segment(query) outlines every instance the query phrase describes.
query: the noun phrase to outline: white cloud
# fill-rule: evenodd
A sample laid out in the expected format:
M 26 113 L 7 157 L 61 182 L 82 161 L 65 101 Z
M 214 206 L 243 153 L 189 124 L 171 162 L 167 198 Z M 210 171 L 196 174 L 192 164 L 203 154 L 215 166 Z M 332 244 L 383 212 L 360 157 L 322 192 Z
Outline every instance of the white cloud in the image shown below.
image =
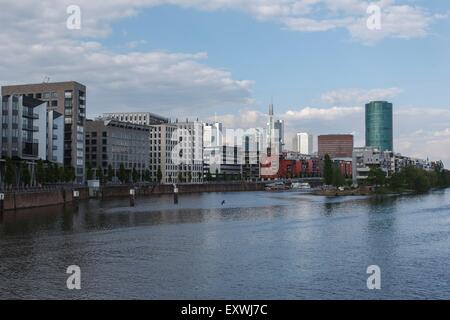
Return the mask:
M 308 107 L 298 110 L 290 110 L 285 113 L 282 117 L 287 120 L 325 120 L 329 121 L 347 117 L 354 114 L 363 112 L 363 109 L 360 107 L 343 107 L 321 108 L 315 108 Z
M 250 104 L 252 100 L 252 81 L 235 79 L 230 72 L 224 69 L 208 67 L 208 54 L 203 52 L 185 53 L 174 53 L 162 51 L 137 51 L 136 47 L 145 43 L 141 41 L 128 43 L 123 46 L 135 52 L 116 53 L 103 47 L 98 41 L 86 40 L 89 36 L 97 37 L 106 35 L 113 21 L 133 14 L 142 6 L 160 3 L 160 1 L 77 1 L 82 9 L 82 31 L 69 31 L 65 26 L 67 15 L 65 10 L 70 1 L 1 1 L 3 7 L 9 9 L 0 11 L 0 55 L 2 59 L 0 66 L 0 85 L 22 83 L 41 82 L 45 76 L 50 76 L 51 81 L 75 80 L 87 85 L 89 98 L 88 115 L 92 117 L 106 111 L 117 110 L 147 110 L 162 113 L 167 116 L 172 116 L 175 111 L 181 116 L 192 113 L 193 108 L 198 115 L 204 114 L 212 108 L 222 108 Z
M 321 97 L 321 100 L 326 103 L 334 105 L 346 105 L 350 104 L 359 105 L 364 104 L 371 101 L 382 100 L 386 100 L 392 98 L 396 96 L 402 92 L 402 90 L 394 87 L 395 88 L 382 88 L 365 90 L 365 89 L 354 88 L 334 90 L 323 94 Z
M 446 128 L 445 130 L 440 131 L 436 131 L 434 134 L 435 137 L 450 137 L 450 128 Z

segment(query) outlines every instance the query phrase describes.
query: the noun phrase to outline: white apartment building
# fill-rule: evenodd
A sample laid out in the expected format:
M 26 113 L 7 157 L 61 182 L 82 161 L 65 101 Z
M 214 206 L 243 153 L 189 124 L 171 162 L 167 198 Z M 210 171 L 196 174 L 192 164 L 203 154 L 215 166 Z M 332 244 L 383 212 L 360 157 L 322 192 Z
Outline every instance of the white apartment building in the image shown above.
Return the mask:
M 172 154 L 171 160 L 177 167 L 177 177 L 176 181 L 179 183 L 187 182 L 188 183 L 202 183 L 204 180 L 203 173 L 204 175 L 203 166 L 203 123 L 196 121 L 188 122 L 190 121 L 173 123 L 176 127 L 174 138 L 176 141 Z
M 172 162 L 172 153 L 177 143 L 176 134 L 177 126 L 174 124 L 166 124 L 154 125 L 150 126 L 150 163 L 149 167 L 153 180 L 157 182 L 158 170 L 161 170 L 162 178 L 159 182 L 164 184 L 175 183 L 178 178 L 178 166 Z
M 46 160 L 58 163 L 63 164 L 64 160 L 64 120 L 61 114 L 55 111 L 47 111 L 47 102 L 21 95 L 2 96 L 2 111 L 0 115 L 2 126 L 2 138 L 0 142 L 0 147 L 3 157 L 16 158 L 27 160 Z
M 311 135 L 307 133 L 298 133 L 294 136 L 293 141 L 293 151 L 304 155 L 312 155 L 313 153 L 313 135 Z

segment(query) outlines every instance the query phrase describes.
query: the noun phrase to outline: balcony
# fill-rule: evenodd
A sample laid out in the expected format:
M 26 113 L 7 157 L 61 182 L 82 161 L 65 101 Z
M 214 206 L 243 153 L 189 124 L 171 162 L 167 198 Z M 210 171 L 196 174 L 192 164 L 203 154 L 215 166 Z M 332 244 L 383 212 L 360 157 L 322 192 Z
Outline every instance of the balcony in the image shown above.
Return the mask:
M 27 111 L 23 111 L 23 117 L 34 119 L 39 119 L 39 114 L 32 112 Z

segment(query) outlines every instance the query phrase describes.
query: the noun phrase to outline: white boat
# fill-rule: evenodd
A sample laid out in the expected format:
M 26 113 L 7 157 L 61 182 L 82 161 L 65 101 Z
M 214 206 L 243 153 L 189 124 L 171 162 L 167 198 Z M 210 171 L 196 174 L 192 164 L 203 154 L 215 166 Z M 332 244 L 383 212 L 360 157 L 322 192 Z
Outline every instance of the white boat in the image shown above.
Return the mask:
M 292 189 L 301 190 L 310 190 L 311 188 L 310 184 L 308 183 L 292 183 L 291 189 L 292 187 Z
M 268 191 L 272 191 L 285 190 L 287 189 L 287 187 L 284 183 L 280 181 L 281 182 L 277 182 L 266 185 L 266 188 L 264 188 Z

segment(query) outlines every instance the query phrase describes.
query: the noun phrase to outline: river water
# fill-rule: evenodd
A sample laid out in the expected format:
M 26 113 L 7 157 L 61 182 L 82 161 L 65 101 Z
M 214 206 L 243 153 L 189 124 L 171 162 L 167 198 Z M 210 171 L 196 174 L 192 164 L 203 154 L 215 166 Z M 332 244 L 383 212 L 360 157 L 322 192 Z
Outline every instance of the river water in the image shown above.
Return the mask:
M 371 198 L 362 197 L 328 198 L 289 192 L 285 193 L 252 192 L 181 195 L 179 205 L 174 205 L 172 197 L 138 198 L 134 208 L 130 208 L 128 199 L 120 199 L 80 203 L 78 210 L 71 207 L 54 207 L 4 213 L 0 220 L 0 299 L 196 299 L 450 299 L 450 189 L 419 196 Z M 367 268 L 370 264 L 381 267 L 381 290 L 367 290 Z M 81 269 L 81 290 L 68 290 L 66 268 L 77 264 Z

